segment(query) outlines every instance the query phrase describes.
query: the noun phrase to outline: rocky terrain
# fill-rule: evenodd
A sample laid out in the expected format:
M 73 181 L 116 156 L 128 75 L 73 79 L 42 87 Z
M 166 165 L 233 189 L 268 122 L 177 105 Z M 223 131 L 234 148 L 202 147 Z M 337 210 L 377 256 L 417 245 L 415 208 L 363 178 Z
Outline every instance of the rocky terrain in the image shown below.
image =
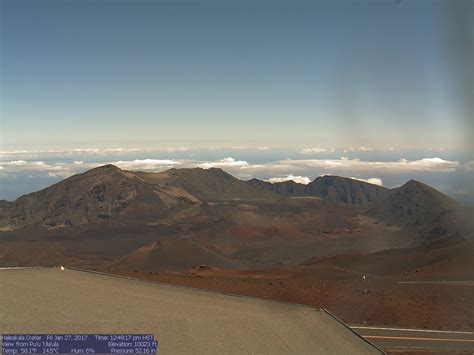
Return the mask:
M 70 226 L 104 221 L 114 217 L 125 218 L 132 222 L 166 215 L 200 203 L 209 202 L 248 200 L 265 200 L 269 201 L 291 197 L 315 197 L 341 204 L 360 205 L 373 201 L 386 193 L 387 189 L 353 179 L 331 176 L 319 177 L 308 185 L 298 184 L 292 181 L 272 184 L 256 179 L 245 181 L 237 179 L 220 169 L 215 168 L 173 169 L 160 173 L 149 173 L 125 171 L 110 164 L 71 177 L 43 190 L 23 196 L 12 202 L 0 201 L 0 227 L 6 230 L 35 225 L 58 226 Z
M 473 329 L 472 287 L 447 284 L 404 284 L 405 281 L 445 281 L 474 280 L 473 211 L 421 182 L 413 181 L 391 190 L 352 179 L 330 176 L 321 177 L 306 185 L 289 182 L 272 184 L 258 180 L 242 181 L 219 169 L 173 169 L 160 173 L 131 172 L 107 165 L 71 177 L 46 189 L 23 196 L 12 202 L 0 201 L 0 266 L 39 266 L 70 265 L 202 288 L 326 307 L 351 323 L 466 329 Z M 453 311 L 452 316 L 445 311 L 450 307 Z
M 2 229 L 0 241 L 4 246 L 0 251 L 0 264 L 25 262 L 50 264 L 62 258 L 92 260 L 96 263 L 111 263 L 116 267 L 127 269 L 140 268 L 144 271 L 182 271 L 201 263 L 219 267 L 243 269 L 266 268 L 298 265 L 308 261 L 355 253 L 366 254 L 387 250 L 428 245 L 440 240 L 453 242 L 472 239 L 473 230 L 469 210 L 443 194 L 419 182 L 411 181 L 398 188 L 390 190 L 353 179 L 325 175 L 306 185 L 289 182 L 272 184 L 258 180 L 242 181 L 219 169 L 173 169 L 160 173 L 151 173 L 124 171 L 112 165 L 105 165 L 71 177 L 40 191 L 23 196 L 12 202 L 3 201 L 0 205 L 0 225 Z M 6 252 L 17 244 L 32 239 L 42 247 L 41 261 L 21 247 L 17 253 Z

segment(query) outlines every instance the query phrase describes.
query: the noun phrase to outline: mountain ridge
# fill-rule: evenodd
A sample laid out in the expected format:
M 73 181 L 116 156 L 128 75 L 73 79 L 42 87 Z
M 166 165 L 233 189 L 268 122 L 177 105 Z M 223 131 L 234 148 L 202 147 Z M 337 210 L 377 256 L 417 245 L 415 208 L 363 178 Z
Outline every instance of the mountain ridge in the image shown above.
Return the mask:
M 267 191 L 268 183 L 254 180 L 250 183 L 236 178 L 220 169 L 171 169 L 161 173 L 131 172 L 107 165 L 71 177 L 40 191 L 20 197 L 14 202 L 0 203 L 0 266 L 13 266 L 19 264 L 36 265 L 51 265 L 55 263 L 82 265 L 105 265 L 129 270 L 156 271 L 183 271 L 197 264 L 205 264 L 221 268 L 254 269 L 300 265 L 308 260 L 319 260 L 339 255 L 371 253 L 390 249 L 411 248 L 443 241 L 448 243 L 472 239 L 471 210 L 465 210 L 455 201 L 424 184 L 414 181 L 392 190 L 382 190 L 382 196 L 367 196 L 364 204 L 351 204 L 357 196 L 373 186 L 347 178 L 330 176 L 315 179 L 314 186 L 301 191 Z M 288 186 L 299 189 L 301 185 L 288 181 L 275 187 Z M 301 198 L 298 194 L 309 194 L 308 198 Z
M 388 189 L 377 185 L 355 179 L 331 175 L 325 175 L 316 178 L 307 185 L 297 183 L 291 180 L 277 183 L 272 183 L 256 179 L 248 180 L 248 183 L 262 190 L 272 191 L 285 196 L 296 197 L 310 196 L 322 198 L 336 203 L 343 204 L 360 205 L 372 202 L 387 192 Z
M 199 168 L 172 169 L 156 173 L 127 171 L 111 164 L 107 164 L 67 178 L 46 188 L 20 197 L 14 201 L 0 203 L 0 229 L 18 229 L 26 226 L 41 225 L 53 227 L 102 222 L 117 219 L 124 223 L 141 223 L 191 208 L 196 205 L 229 201 L 260 200 L 277 201 L 294 197 L 314 197 L 343 205 L 371 205 L 388 195 L 391 190 L 359 180 L 330 175 L 318 177 L 308 185 L 299 184 L 293 181 L 280 182 L 272 184 L 259 179 L 241 180 L 218 168 L 203 169 Z M 433 195 L 445 196 L 439 192 L 419 182 L 411 181 L 406 184 L 416 189 L 426 190 Z M 382 219 L 388 210 L 383 210 L 376 203 L 368 214 Z

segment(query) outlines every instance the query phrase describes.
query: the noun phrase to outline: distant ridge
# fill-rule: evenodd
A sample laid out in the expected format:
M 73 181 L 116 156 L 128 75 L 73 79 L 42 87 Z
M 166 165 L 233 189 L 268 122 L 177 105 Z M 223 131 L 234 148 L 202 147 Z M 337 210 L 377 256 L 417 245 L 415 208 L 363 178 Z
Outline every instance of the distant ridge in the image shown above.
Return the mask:
M 380 186 L 353 179 L 336 176 L 326 175 L 317 178 L 312 182 L 307 185 L 297 183 L 293 181 L 288 181 L 276 183 L 271 183 L 255 179 L 250 180 L 247 182 L 261 190 L 274 192 L 282 195 L 295 197 L 310 196 L 317 197 L 341 204 L 362 205 L 374 201 L 386 193 L 389 190 Z
M 335 176 L 322 176 L 307 185 L 300 184 L 290 181 L 273 184 L 257 179 L 246 181 L 240 180 L 218 168 L 204 169 L 200 168 L 172 169 L 158 173 L 135 172 L 122 170 L 116 166 L 108 164 L 70 177 L 45 189 L 25 195 L 12 202 L 0 201 L 0 227 L 4 230 L 12 230 L 30 226 L 44 226 L 51 228 L 114 221 L 122 225 L 139 225 L 174 216 L 180 211 L 188 210 L 194 206 L 198 206 L 199 213 L 207 213 L 209 204 L 245 201 L 268 201 L 272 203 L 279 201 L 285 206 L 288 197 L 315 197 L 338 204 L 355 205 L 367 205 L 368 215 L 391 224 L 422 230 L 421 235 L 434 239 L 449 233 L 447 226 L 453 223 L 448 219 L 443 219 L 459 206 L 455 201 L 426 185 L 412 180 L 403 186 L 393 190 L 354 179 Z

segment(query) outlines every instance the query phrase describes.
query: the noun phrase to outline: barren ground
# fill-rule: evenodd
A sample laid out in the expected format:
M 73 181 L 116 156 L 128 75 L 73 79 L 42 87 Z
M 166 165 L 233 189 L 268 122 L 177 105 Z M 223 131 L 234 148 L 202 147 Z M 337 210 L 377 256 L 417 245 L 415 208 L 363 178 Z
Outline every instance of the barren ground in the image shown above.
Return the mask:
M 437 284 L 401 284 L 397 281 L 414 279 L 407 275 L 385 277 L 367 276 L 365 282 L 358 272 L 322 267 L 299 268 L 294 270 L 254 271 L 236 271 L 214 270 L 203 266 L 186 273 L 153 273 L 129 272 L 114 270 L 102 270 L 107 272 L 161 282 L 229 293 L 310 305 L 327 309 L 349 324 L 386 325 L 399 327 L 437 329 L 465 330 L 472 331 L 474 327 L 474 287 Z

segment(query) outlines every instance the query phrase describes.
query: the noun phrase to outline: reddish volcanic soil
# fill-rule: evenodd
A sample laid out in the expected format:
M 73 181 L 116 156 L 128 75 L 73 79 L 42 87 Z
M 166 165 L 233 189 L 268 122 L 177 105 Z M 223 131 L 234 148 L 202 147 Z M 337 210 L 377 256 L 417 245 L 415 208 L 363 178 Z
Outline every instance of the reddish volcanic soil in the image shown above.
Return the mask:
M 403 281 L 430 278 L 426 270 L 414 270 L 390 276 L 382 276 L 368 275 L 364 281 L 361 274 L 355 271 L 345 270 L 336 266 L 319 265 L 284 270 L 260 271 L 233 271 L 213 269 L 207 266 L 201 266 L 184 273 L 152 273 L 130 272 L 115 270 L 102 270 L 107 272 L 166 283 L 222 292 L 310 305 L 327 309 L 349 324 L 385 325 L 401 327 L 439 329 L 474 330 L 474 286 L 460 286 L 441 284 L 401 284 L 397 281 Z

